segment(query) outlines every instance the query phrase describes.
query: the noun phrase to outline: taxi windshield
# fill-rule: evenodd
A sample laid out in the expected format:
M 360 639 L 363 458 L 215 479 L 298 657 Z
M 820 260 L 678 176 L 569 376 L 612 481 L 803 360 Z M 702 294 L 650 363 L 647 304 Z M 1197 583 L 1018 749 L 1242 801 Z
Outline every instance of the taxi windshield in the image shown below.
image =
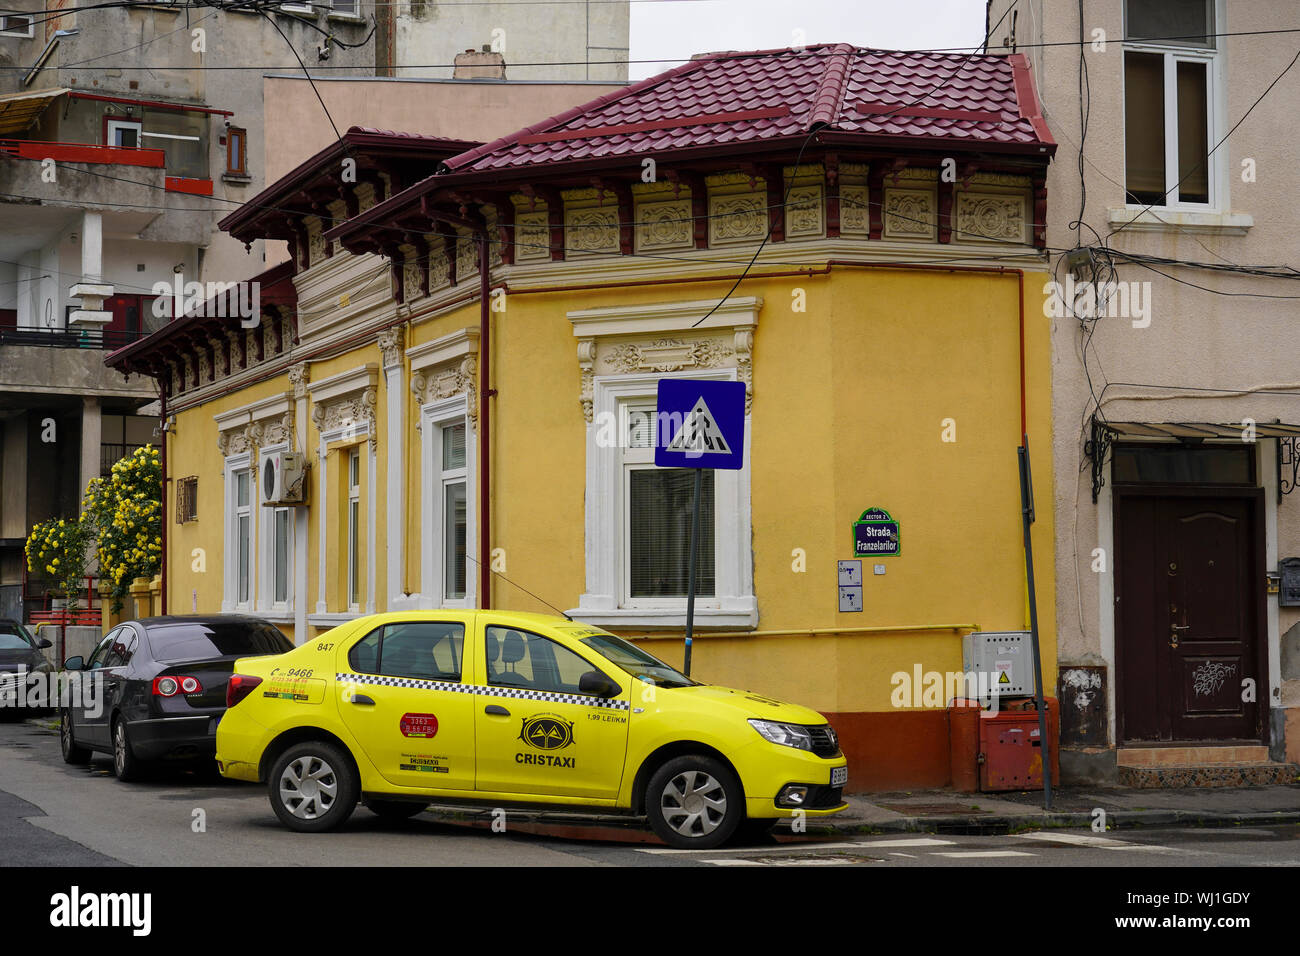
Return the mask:
M 628 673 L 639 679 L 661 687 L 678 687 L 693 686 L 697 683 L 668 665 L 624 640 L 608 633 L 598 633 L 591 636 L 581 638 L 581 642 L 595 650 Z

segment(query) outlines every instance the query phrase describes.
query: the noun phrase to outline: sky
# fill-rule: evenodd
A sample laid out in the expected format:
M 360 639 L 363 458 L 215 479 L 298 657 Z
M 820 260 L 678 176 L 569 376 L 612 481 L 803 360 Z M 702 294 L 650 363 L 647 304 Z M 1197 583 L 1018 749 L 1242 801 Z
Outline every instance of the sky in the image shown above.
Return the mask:
M 785 47 L 796 44 L 800 29 L 804 43 L 841 42 L 884 49 L 934 49 L 956 47 L 969 49 L 983 42 L 985 0 L 662 0 L 662 2 L 631 2 L 629 79 L 635 81 L 670 68 L 675 63 L 635 63 L 639 60 L 687 60 L 693 53 Z

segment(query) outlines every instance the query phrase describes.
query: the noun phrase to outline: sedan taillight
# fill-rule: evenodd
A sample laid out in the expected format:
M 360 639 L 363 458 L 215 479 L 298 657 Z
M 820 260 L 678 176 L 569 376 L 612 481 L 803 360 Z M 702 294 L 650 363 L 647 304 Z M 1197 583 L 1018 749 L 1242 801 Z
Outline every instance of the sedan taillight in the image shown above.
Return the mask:
M 158 677 L 153 680 L 152 687 L 152 692 L 155 696 L 172 697 L 178 693 L 182 693 L 187 695 L 201 692 L 203 688 L 199 680 L 192 676 L 184 676 L 179 675 Z
M 262 678 L 249 675 L 233 674 L 227 683 L 226 702 L 227 708 L 233 707 L 247 696 L 262 682 Z

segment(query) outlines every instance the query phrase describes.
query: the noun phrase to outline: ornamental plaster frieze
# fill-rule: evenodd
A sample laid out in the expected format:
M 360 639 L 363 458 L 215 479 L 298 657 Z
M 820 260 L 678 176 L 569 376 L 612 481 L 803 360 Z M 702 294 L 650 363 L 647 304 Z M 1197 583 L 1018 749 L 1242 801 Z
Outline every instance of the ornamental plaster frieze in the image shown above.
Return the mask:
M 223 457 L 246 453 L 255 454 L 260 447 L 284 444 L 291 448 L 295 446 L 294 405 L 292 393 L 285 392 L 213 416 L 218 430 L 217 446 Z
M 307 391 L 312 403 L 311 419 L 321 433 L 353 428 L 365 430 L 372 452 L 377 446 L 376 413 L 378 366 L 374 363 L 368 363 L 308 385 Z
M 665 373 L 723 368 L 736 368 L 737 379 L 746 383 L 746 413 L 753 403 L 752 355 L 753 337 L 763 300 L 758 297 L 735 297 L 719 305 L 699 329 L 694 324 L 718 303 L 707 301 L 671 303 L 578 311 L 567 313 L 576 338 L 580 382 L 579 402 L 585 422 L 593 422 L 595 377 L 650 373 Z
M 477 428 L 477 382 L 478 328 L 465 328 L 406 350 L 406 355 L 411 364 L 411 391 L 419 408 L 463 393 L 467 399 L 467 412 L 472 424 Z M 421 426 L 417 415 L 417 429 Z

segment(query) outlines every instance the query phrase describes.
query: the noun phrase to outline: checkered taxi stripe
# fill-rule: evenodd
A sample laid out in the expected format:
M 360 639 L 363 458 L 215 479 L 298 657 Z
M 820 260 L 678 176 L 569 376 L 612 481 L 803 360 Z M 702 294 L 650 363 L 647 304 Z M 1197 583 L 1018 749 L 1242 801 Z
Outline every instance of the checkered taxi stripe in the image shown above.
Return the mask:
M 627 710 L 631 707 L 628 700 L 609 700 L 587 696 L 538 691 L 523 688 L 491 687 L 448 681 L 435 681 L 379 675 L 348 673 L 335 673 L 336 680 L 340 682 L 434 690 L 453 693 L 478 694 L 488 696 L 555 702 L 607 709 Z

